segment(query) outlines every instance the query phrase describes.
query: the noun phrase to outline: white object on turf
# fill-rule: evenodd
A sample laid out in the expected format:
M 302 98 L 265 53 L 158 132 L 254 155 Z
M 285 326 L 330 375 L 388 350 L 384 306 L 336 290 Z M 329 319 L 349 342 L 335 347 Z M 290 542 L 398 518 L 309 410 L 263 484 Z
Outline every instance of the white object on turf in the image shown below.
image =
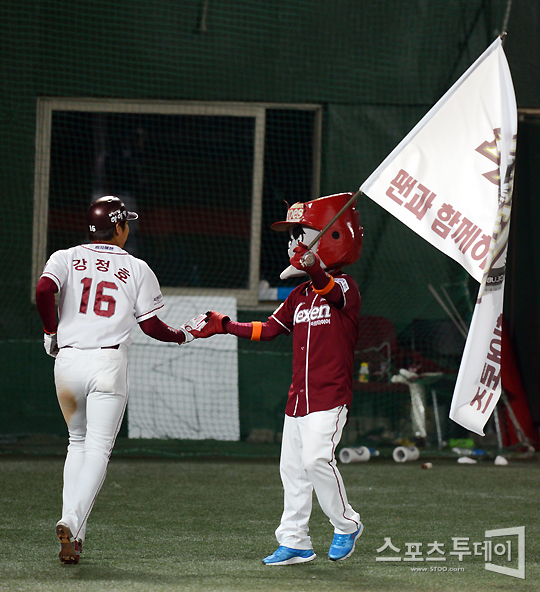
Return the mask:
M 393 459 L 397 462 L 401 462 L 414 461 L 419 458 L 419 451 L 417 447 L 413 446 L 399 446 L 394 449 L 393 454 Z
M 457 462 L 461 464 L 476 464 L 477 462 L 477 460 L 467 457 L 464 456 L 457 459 Z
M 339 456 L 339 460 L 344 463 L 365 462 L 369 461 L 371 454 L 370 449 L 364 446 L 354 448 L 344 448 L 340 451 Z

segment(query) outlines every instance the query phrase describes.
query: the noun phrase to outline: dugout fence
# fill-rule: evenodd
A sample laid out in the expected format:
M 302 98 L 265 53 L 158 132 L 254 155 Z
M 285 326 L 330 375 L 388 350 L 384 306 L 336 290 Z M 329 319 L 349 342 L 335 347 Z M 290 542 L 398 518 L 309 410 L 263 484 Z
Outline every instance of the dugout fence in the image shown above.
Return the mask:
M 53 251 L 85 240 L 83 214 L 93 197 L 115 193 L 140 214 L 126 248 L 154 268 L 171 308 L 186 311 L 209 300 L 228 306 L 239 321 L 265 320 L 295 284 L 278 280 L 286 263 L 286 237 L 270 230 L 270 224 L 285 215 L 286 204 L 344 191 L 354 191 L 500 31 L 508 3 L 504 0 L 363 3 L 325 0 L 236 1 L 132 1 L 121 7 L 106 2 L 76 3 L 59 0 L 46 3 L 4 1 L 1 8 L 4 54 L 1 66 L 5 89 L 0 99 L 2 190 L 6 227 L 2 234 L 0 310 L 1 432 L 7 438 L 66 434 L 55 399 L 51 360 L 42 352 L 40 323 L 33 300 L 33 289 L 46 259 Z M 425 374 L 423 439 L 436 443 L 435 415 L 445 418 L 477 287 L 463 270 L 364 197 L 357 204 L 365 232 L 363 256 L 349 271 L 359 283 L 363 298 L 362 317 L 386 319 L 393 331 L 375 343 L 358 345 L 355 370 L 356 400 L 347 437 L 351 443 L 374 435 L 390 442 L 418 436 L 411 387 L 401 370 Z M 210 343 L 198 346 L 197 355 L 167 345 L 155 351 L 137 340 L 132 352 L 134 372 L 147 363 L 153 379 L 146 383 L 140 373 L 133 374 L 133 405 L 121 434 L 128 437 L 131 410 L 150 427 L 131 433 L 159 438 L 278 440 L 291 369 L 291 342 L 283 338 L 264 344 L 237 341 L 232 351 L 217 353 Z M 444 438 L 463 436 L 459 428 L 441 419 Z M 163 418 L 189 424 L 187 431 L 159 427 Z

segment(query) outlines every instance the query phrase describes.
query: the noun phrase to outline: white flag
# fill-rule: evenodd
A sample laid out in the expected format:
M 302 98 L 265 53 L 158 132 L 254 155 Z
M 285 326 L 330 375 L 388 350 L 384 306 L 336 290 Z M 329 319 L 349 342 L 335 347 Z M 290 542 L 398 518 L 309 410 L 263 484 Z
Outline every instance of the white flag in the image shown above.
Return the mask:
M 480 435 L 500 396 L 501 330 L 505 267 L 512 194 L 515 151 L 517 132 L 517 109 L 511 77 L 500 37 L 494 42 L 399 144 L 359 189 L 426 240 L 461 264 L 481 285 L 455 388 L 450 415 L 455 422 Z

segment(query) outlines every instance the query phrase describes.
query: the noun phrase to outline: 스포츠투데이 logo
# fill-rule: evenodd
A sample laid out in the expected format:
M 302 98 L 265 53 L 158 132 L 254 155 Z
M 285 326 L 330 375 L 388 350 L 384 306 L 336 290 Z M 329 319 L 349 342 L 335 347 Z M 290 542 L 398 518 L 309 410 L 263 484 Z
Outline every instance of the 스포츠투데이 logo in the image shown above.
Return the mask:
M 392 541 L 390 537 L 384 537 L 384 542 L 382 546 L 376 549 L 377 555 L 375 561 L 394 563 L 398 562 L 417 563 L 423 564 L 422 567 L 410 567 L 413 572 L 450 572 L 466 571 L 462 566 L 467 559 L 478 557 L 483 557 L 485 570 L 525 580 L 525 526 L 489 530 L 484 531 L 484 541 L 471 541 L 471 537 L 451 537 L 452 544 L 451 550 L 447 552 L 445 542 L 441 541 L 430 542 L 425 545 L 421 542 L 410 542 L 404 543 L 402 548 L 398 548 Z M 456 558 L 460 567 L 447 567 L 447 560 Z

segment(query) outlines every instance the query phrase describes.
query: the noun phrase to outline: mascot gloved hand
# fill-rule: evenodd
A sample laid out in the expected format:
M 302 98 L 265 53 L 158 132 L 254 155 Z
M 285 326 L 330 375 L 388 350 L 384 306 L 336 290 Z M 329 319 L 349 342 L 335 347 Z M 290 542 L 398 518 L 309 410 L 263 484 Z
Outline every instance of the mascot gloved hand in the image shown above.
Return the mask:
M 186 323 L 179 327 L 179 331 L 181 331 L 184 335 L 184 344 L 190 343 L 192 341 L 198 336 L 194 334 L 199 330 L 205 327 L 208 322 L 208 313 L 198 315 Z
M 223 334 L 227 333 L 223 325 L 230 320 L 230 317 L 214 311 L 208 311 L 206 314 L 206 324 L 191 331 L 193 338 L 207 338 L 217 334 Z
M 303 242 L 298 242 L 297 246 L 294 247 L 293 252 L 294 253 L 290 260 L 291 265 L 300 271 L 304 271 L 311 275 L 317 273 L 320 268 L 321 270 L 321 262 L 319 256 L 311 251 Z

